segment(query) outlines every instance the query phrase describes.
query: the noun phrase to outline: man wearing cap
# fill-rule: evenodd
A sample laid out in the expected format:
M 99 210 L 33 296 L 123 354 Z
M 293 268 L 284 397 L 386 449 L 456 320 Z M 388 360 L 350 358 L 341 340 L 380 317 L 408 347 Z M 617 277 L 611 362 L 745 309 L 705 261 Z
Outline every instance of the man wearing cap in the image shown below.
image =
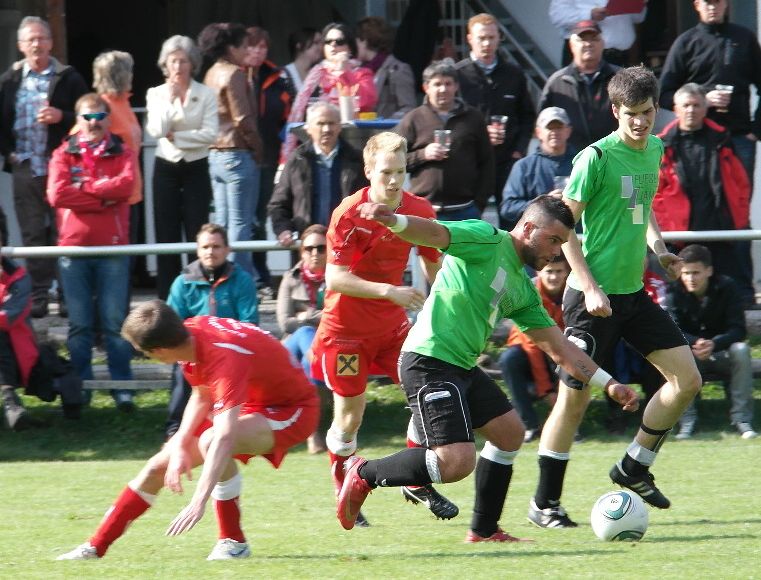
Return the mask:
M 620 14 L 611 15 L 600 0 L 552 0 L 549 9 L 549 16 L 552 23 L 563 32 L 564 40 L 568 41 L 572 30 L 578 21 L 585 20 L 591 20 L 597 22 L 601 30 L 605 47 L 603 56 L 607 62 L 620 66 L 630 65 L 630 50 L 637 40 L 637 34 L 636 25 L 644 21 L 647 11 L 647 0 L 643 4 L 642 10 L 638 13 Z M 572 56 L 569 48 L 569 43 L 565 42 L 561 61 L 564 66 L 570 63 Z
M 602 58 L 604 43 L 599 25 L 594 20 L 582 20 L 575 25 L 569 39 L 569 44 L 573 57 L 572 63 L 552 74 L 545 85 L 540 99 L 539 108 L 543 109 L 553 106 L 563 108 L 568 115 L 574 130 L 569 143 L 579 151 L 593 142 L 606 136 L 617 128 L 617 123 L 611 112 L 611 105 L 607 92 L 608 83 L 619 67 L 610 64 Z
M 521 68 L 498 55 L 500 36 L 495 16 L 481 12 L 469 19 L 467 27 L 467 40 L 470 47 L 469 56 L 456 64 L 459 76 L 460 94 L 465 102 L 483 113 L 495 159 L 495 185 L 494 194 L 499 207 L 505 183 L 515 162 L 526 154 L 535 119 L 535 110 L 527 88 L 526 78 Z M 500 228 L 509 229 L 500 219 Z
M 535 135 L 539 142 L 538 148 L 530 155 L 517 161 L 511 172 L 502 194 L 502 201 L 499 209 L 501 220 L 507 230 L 511 230 L 517 223 L 529 202 L 541 194 L 550 193 L 562 194 L 562 188 L 556 177 L 566 177 L 570 175 L 575 150 L 567 145 L 572 132 L 571 123 L 565 110 L 559 107 L 548 107 L 540 112 L 536 122 Z

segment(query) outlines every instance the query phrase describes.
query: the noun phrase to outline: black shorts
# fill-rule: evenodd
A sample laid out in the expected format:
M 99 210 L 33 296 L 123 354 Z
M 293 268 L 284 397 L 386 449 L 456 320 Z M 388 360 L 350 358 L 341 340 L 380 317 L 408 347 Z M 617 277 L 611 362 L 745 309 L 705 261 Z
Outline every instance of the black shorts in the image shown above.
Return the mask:
M 478 367 L 468 370 L 435 358 L 410 352 L 403 352 L 400 357 L 399 367 L 401 386 L 407 397 L 415 426 L 421 438 L 421 443 L 427 447 L 441 446 L 454 443 L 474 441 L 474 430 L 483 426 L 491 420 L 512 410 L 512 406 L 507 396 L 492 379 Z
M 590 315 L 586 310 L 583 292 L 567 287 L 563 299 L 563 316 L 566 327 L 565 332 L 566 336 L 589 355 L 598 365 L 609 372 L 613 370 L 613 353 L 620 339 L 625 340 L 644 357 L 657 350 L 663 350 L 688 345 L 683 334 L 666 311 L 652 301 L 643 289 L 630 294 L 608 295 L 613 314 L 609 317 L 599 317 Z M 584 385 L 561 368 L 560 376 L 565 384 L 576 389 L 582 389 Z

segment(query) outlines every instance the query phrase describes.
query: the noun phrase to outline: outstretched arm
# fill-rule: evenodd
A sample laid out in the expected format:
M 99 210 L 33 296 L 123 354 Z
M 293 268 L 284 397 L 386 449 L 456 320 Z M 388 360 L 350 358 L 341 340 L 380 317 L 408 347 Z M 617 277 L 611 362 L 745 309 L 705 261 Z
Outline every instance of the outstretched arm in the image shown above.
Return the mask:
M 595 384 L 598 378 L 594 377 L 601 369 L 589 356 L 564 336 L 557 326 L 547 327 L 548 328 L 530 329 L 525 331 L 528 336 L 558 364 L 575 378 L 584 383 Z M 611 377 L 601 387 L 608 395 L 622 406 L 624 411 L 635 412 L 639 406 L 639 398 L 636 392 L 630 387 L 620 383 Z M 601 375 L 609 377 L 606 372 Z
M 448 229 L 435 222 L 421 217 L 396 214 L 385 204 L 368 202 L 359 205 L 359 214 L 362 218 L 379 222 L 393 231 L 398 237 L 415 245 L 442 248 L 448 247 L 450 242 L 450 235 Z

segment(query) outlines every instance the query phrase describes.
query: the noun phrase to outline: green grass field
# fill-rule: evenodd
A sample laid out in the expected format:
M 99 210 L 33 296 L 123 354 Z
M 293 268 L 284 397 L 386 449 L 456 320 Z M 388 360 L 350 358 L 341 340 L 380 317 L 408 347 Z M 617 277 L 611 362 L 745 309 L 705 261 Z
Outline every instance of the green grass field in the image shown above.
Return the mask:
M 244 468 L 243 518 L 254 557 L 240 562 L 205 562 L 216 536 L 213 512 L 209 512 L 194 530 L 176 539 L 162 534 L 187 498 L 163 494 L 149 512 L 135 523 L 102 561 L 56 562 L 54 557 L 86 540 L 116 495 L 160 444 L 166 393 L 141 394 L 138 413 L 126 417 L 113 410 L 107 396 L 99 394 L 80 422 L 64 422 L 53 405 L 34 405 L 33 415 L 50 423 L 48 428 L 20 433 L 0 432 L 0 578 L 182 578 L 201 573 L 204 578 L 532 578 L 752 578 L 761 576 L 758 563 L 761 552 L 761 514 L 755 502 L 761 481 L 761 439 L 745 441 L 729 430 L 726 403 L 717 388 L 708 389 L 702 403 L 700 430 L 692 441 L 667 442 L 654 469 L 659 484 L 673 502 L 670 511 L 650 510 L 650 529 L 640 543 L 604 543 L 595 538 L 589 526 L 589 511 L 596 497 L 613 488 L 606 473 L 623 452 L 633 432 L 634 420 L 626 437 L 609 437 L 596 424 L 604 409 L 601 401 L 594 401 L 583 429 L 587 439 L 574 447 L 563 503 L 580 527 L 572 530 L 539 530 L 525 520 L 526 507 L 537 480 L 536 443 L 528 444 L 518 458 L 502 525 L 511 534 L 536 540 L 531 545 L 463 544 L 473 497 L 473 478 L 439 488 L 462 508 L 459 518 L 446 522 L 436 521 L 425 508 L 405 503 L 396 489 L 379 489 L 369 497 L 364 511 L 373 527 L 344 532 L 336 520 L 327 456 L 309 456 L 302 446 L 292 452 L 277 472 L 259 458 Z M 402 447 L 407 415 L 396 387 L 371 388 L 371 403 L 360 437 L 361 454 L 376 458 Z

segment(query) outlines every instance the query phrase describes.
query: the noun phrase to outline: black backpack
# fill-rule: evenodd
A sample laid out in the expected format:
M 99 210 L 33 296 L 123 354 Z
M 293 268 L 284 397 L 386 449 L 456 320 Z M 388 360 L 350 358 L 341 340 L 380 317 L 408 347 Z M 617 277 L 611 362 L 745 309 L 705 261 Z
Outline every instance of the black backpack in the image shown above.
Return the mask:
M 55 344 L 45 342 L 38 345 L 39 358 L 32 370 L 25 391 L 27 395 L 35 396 L 46 402 L 53 402 L 59 394 L 62 404 L 66 407 L 79 407 L 82 403 L 82 381 L 72 366 L 69 360 L 58 355 Z

